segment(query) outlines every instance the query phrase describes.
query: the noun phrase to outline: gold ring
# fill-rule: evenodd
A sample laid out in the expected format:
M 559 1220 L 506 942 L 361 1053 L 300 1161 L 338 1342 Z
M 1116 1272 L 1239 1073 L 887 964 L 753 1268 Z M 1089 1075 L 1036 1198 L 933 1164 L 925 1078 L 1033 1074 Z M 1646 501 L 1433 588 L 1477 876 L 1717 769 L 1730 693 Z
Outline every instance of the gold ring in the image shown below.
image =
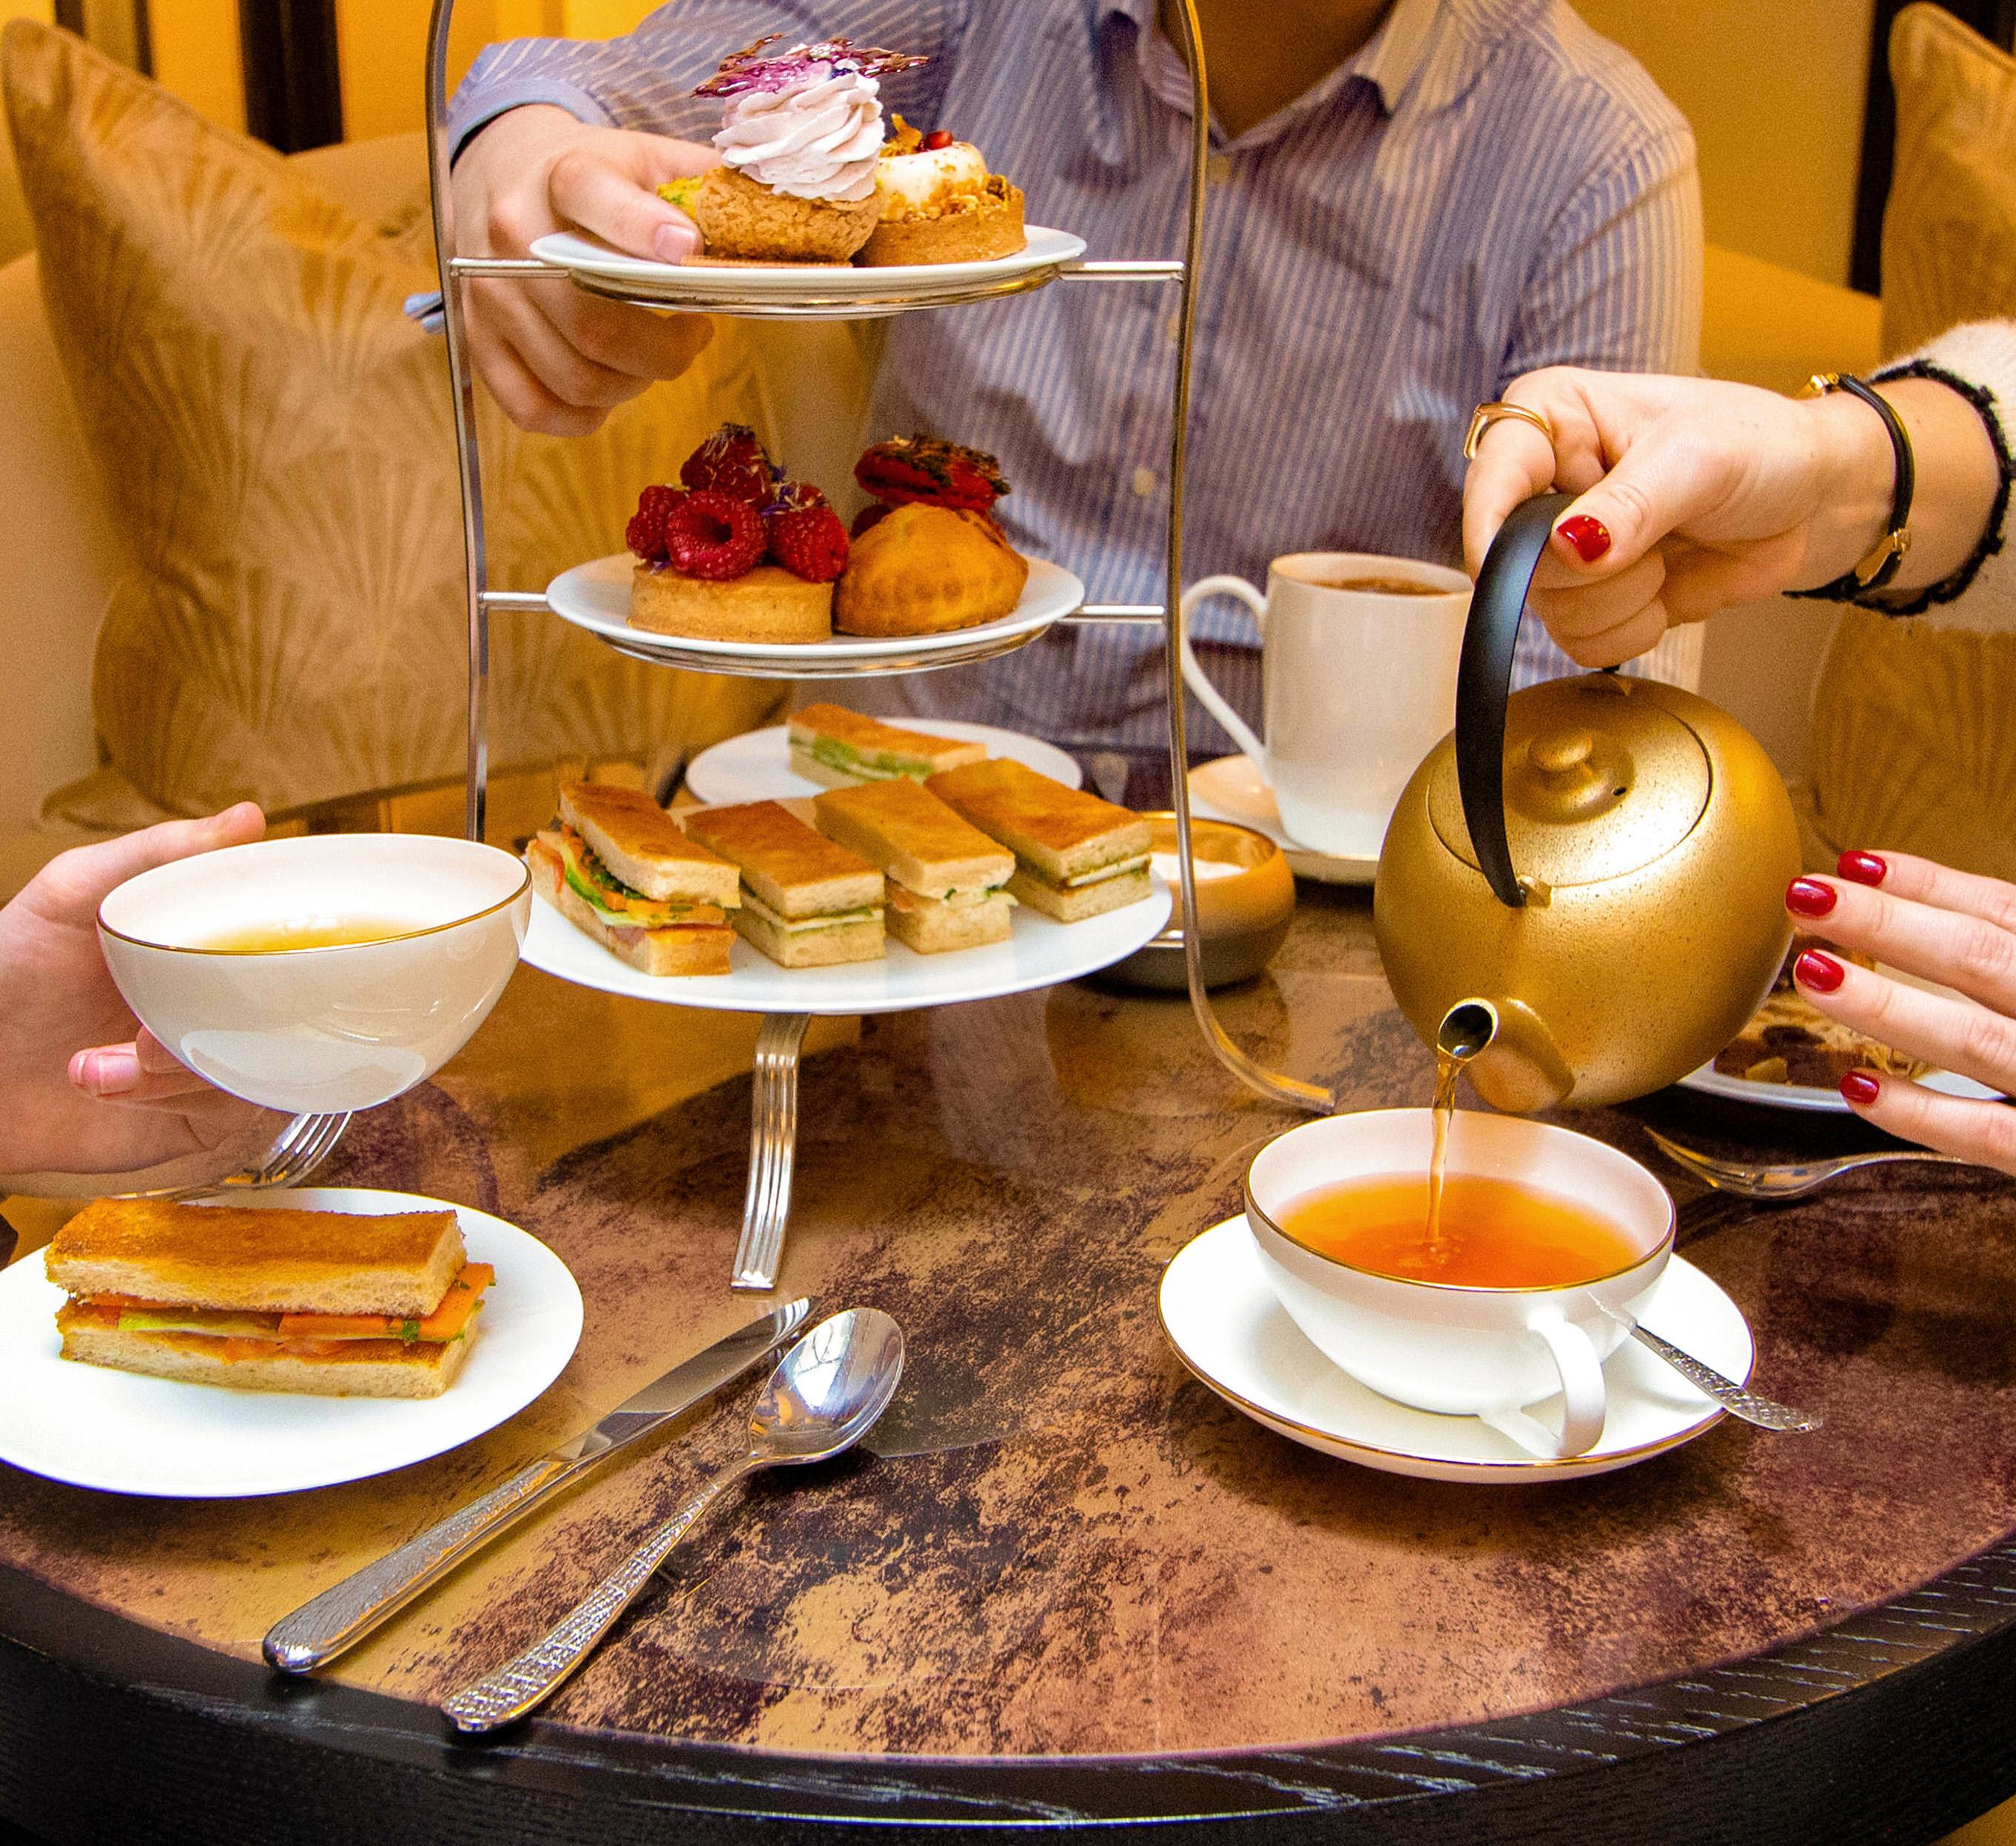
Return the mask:
M 1474 409 L 1463 446 L 1462 454 L 1466 461 L 1474 458 L 1483 435 L 1494 423 L 1509 419 L 1525 422 L 1535 428 L 1546 438 L 1551 449 L 1555 445 L 1555 434 L 1549 420 L 1539 413 L 1519 405 L 1502 401 L 1492 401 L 1480 405 Z

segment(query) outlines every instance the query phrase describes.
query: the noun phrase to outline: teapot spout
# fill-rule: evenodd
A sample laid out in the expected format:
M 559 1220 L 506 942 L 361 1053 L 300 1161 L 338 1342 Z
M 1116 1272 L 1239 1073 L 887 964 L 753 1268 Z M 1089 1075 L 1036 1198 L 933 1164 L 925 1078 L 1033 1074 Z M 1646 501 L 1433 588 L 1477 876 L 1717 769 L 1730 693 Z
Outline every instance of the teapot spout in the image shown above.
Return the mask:
M 1521 1001 L 1473 997 L 1456 1003 L 1444 1015 L 1435 1036 L 1438 1050 L 1463 1065 L 1474 1089 L 1492 1107 L 1507 1112 L 1528 1113 L 1565 1101 L 1575 1086 L 1575 1075 L 1546 1026 Z

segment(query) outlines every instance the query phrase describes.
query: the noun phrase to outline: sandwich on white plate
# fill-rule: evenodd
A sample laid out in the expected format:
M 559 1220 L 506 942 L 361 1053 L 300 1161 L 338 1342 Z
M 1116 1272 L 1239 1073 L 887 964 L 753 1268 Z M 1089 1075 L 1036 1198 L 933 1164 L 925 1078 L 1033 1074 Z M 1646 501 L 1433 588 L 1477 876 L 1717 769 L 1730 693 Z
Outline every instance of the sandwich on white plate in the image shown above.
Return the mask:
M 988 752 L 984 744 L 902 729 L 837 705 L 823 703 L 808 705 L 791 715 L 787 725 L 790 764 L 797 773 L 823 787 L 844 787 L 903 777 L 920 782 L 931 773 L 985 759 Z
M 1153 889 L 1150 871 L 1150 825 L 1144 817 L 1080 790 L 1075 790 L 1011 759 L 994 759 L 933 775 L 924 786 L 970 824 L 1012 853 L 1017 864 L 1006 889 L 1017 900 L 1061 922 L 1076 922 L 1149 897 Z
M 740 903 L 740 878 L 734 867 L 689 838 L 646 792 L 612 784 L 578 783 L 560 787 L 558 821 L 528 843 L 525 853 L 538 889 L 567 921 L 628 964 L 654 976 L 727 975 L 734 936 L 727 914 Z
M 131 1372 L 239 1389 L 328 1395 L 422 1398 L 441 1395 L 459 1374 L 477 1336 L 483 1299 L 495 1275 L 490 1264 L 469 1262 L 456 1214 L 449 1210 L 376 1215 L 107 1199 L 93 1202 L 59 1231 L 46 1253 L 46 1275 L 69 1295 L 56 1314 L 63 1358 Z
M 1016 856 L 963 819 L 935 795 L 906 779 L 829 791 L 814 800 L 819 831 L 880 867 L 889 880 L 886 924 L 890 934 L 915 951 L 928 954 L 970 948 L 1009 939 L 1014 902 L 1006 889 L 1016 869 Z
M 828 838 L 776 802 L 682 810 L 679 818 L 692 837 L 738 868 L 743 885 L 733 925 L 746 940 L 780 966 L 796 968 L 884 958 L 884 876 L 874 866 Z

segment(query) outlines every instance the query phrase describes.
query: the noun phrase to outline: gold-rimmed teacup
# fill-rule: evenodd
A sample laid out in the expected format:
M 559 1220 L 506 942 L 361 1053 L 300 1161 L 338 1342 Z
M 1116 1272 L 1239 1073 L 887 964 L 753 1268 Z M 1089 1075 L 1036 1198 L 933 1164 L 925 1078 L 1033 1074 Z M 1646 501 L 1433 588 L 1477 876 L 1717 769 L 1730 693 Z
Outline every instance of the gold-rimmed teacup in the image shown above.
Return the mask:
M 117 887 L 99 910 L 99 938 L 113 978 L 134 1014 L 177 1058 L 221 1089 L 267 1107 L 294 1113 L 350 1112 L 376 1105 L 424 1081 L 459 1050 L 490 1012 L 516 967 L 531 913 L 530 875 L 516 856 L 469 841 L 415 835 L 320 835 L 254 842 L 161 865 Z M 297 946 L 304 940 L 369 932 L 369 939 Z

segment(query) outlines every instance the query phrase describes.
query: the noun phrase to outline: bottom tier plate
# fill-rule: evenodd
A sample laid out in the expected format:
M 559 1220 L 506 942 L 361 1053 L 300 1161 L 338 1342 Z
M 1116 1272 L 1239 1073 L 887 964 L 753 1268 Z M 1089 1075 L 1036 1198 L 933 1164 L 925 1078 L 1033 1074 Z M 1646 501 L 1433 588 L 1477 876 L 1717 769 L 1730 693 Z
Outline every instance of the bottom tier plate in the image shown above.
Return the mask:
M 1018 906 L 1009 942 L 941 954 L 922 956 L 891 939 L 884 960 L 816 968 L 782 968 L 739 938 L 733 950 L 733 971 L 726 976 L 652 977 L 629 967 L 567 922 L 542 897 L 535 900 L 521 958 L 528 964 L 577 985 L 667 1004 L 742 1012 L 842 1016 L 895 1011 L 991 998 L 1043 988 L 1097 972 L 1132 954 L 1160 932 L 1172 912 L 1170 889 L 1157 879 L 1151 896 L 1129 907 L 1067 925 Z

